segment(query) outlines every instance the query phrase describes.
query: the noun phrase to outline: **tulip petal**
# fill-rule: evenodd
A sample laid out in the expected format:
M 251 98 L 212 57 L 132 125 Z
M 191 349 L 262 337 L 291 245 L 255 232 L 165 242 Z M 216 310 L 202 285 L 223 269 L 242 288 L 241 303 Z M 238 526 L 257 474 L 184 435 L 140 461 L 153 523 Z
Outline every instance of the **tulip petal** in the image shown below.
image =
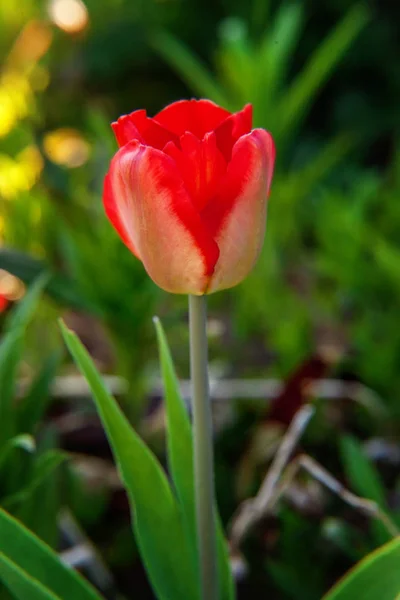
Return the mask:
M 121 148 L 112 160 L 106 182 L 105 195 L 105 203 L 108 207 L 107 214 L 118 231 L 126 233 L 129 240 L 129 247 L 136 249 L 148 273 L 157 285 L 169 292 L 178 293 L 202 294 L 206 289 L 219 255 L 218 246 L 207 231 L 187 192 L 174 160 L 162 152 L 134 141 Z
M 207 133 L 201 141 L 193 134 L 187 131 L 180 139 L 180 143 L 181 149 L 171 142 L 164 147 L 164 152 L 173 158 L 182 176 L 184 183 L 197 210 L 200 212 L 215 195 L 218 185 L 226 170 L 226 163 L 216 144 L 216 138 L 214 132 Z
M 138 110 L 126 115 L 122 116 L 115 122 L 111 124 L 120 147 L 136 139 L 140 142 L 158 149 L 162 149 L 169 141 L 173 141 L 179 143 L 177 136 L 164 128 L 152 119 L 147 116 L 146 110 Z
M 271 182 L 275 157 L 274 143 L 269 133 L 261 129 L 257 129 L 240 138 L 233 147 L 232 158 L 227 170 L 226 176 L 221 183 L 220 191 L 214 200 L 207 205 L 201 216 L 210 233 L 217 243 L 220 251 L 220 256 L 206 293 L 229 288 L 241 282 L 251 270 L 261 250 L 265 231 L 267 198 Z
M 201 140 L 207 132 L 212 131 L 226 119 L 231 113 L 208 100 L 203 99 L 197 100 L 194 99 L 178 101 L 166 107 L 153 118 L 158 124 L 179 136 L 183 135 L 186 132 L 191 132 Z
M 228 163 L 231 158 L 233 146 L 239 138 L 251 131 L 252 127 L 252 105 L 248 104 L 240 111 L 231 115 L 215 129 L 215 133 L 218 147 L 225 158 Z
M 120 236 L 122 240 L 135 256 L 140 259 L 140 257 L 137 249 L 133 242 L 133 239 L 130 233 L 129 226 L 126 224 L 122 214 L 119 209 L 118 202 L 119 201 L 114 192 L 115 188 L 112 184 L 109 171 L 105 177 L 103 195 L 103 202 L 106 215 Z

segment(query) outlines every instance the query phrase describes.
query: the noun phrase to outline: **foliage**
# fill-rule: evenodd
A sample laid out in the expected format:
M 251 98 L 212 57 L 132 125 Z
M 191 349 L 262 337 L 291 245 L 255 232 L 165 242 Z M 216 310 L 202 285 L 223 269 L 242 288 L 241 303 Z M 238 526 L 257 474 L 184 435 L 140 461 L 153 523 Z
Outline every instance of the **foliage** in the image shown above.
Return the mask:
M 65 341 L 74 359 L 89 383 L 100 415 L 108 436 L 130 499 L 133 516 L 134 531 L 152 584 L 160 600 L 176 597 L 195 599 L 199 598 L 200 582 L 196 557 L 196 541 L 194 521 L 194 488 L 189 483 L 193 482 L 192 439 L 189 422 L 182 401 L 161 325 L 157 324 L 164 377 L 167 391 L 168 444 L 170 464 L 175 490 L 171 489 L 160 464 L 130 426 L 115 402 L 107 392 L 89 356 L 74 334 L 61 325 Z M 234 598 L 229 561 L 222 530 L 219 530 L 220 559 L 219 563 L 220 595 L 221 600 Z M 178 561 L 170 549 L 172 531 L 180 556 Z M 183 445 L 177 454 L 177 444 Z
M 225 375 L 286 378 L 312 354 L 335 350 L 327 374 L 369 387 L 387 409 L 387 418 L 371 419 L 345 399 L 322 406 L 301 445 L 352 491 L 375 500 L 398 523 L 399 464 L 395 452 L 399 440 L 400 342 L 398 323 L 400 154 L 398 148 L 400 81 L 397 57 L 399 5 L 390 2 L 241 0 L 85 1 L 90 24 L 74 34 L 55 24 L 49 7 L 55 2 L 0 2 L 0 268 L 18 277 L 20 293 L 7 297 L 17 305 L 0 314 L 0 505 L 58 551 L 60 506 L 70 505 L 108 564 L 123 595 L 149 593 L 141 575 L 120 488 L 83 489 L 81 478 L 66 465 L 65 441 L 47 413 L 61 410 L 78 423 L 89 415 L 90 426 L 77 436 L 75 460 L 98 460 L 112 470 L 107 448 L 86 399 L 65 404 L 51 395 L 53 377 L 74 372 L 69 361 L 63 360 L 54 320 L 61 314 L 79 333 L 102 372 L 121 375 L 130 387 L 120 399 L 124 413 L 154 450 L 158 474 L 164 455 L 164 429 L 160 422 L 158 391 L 154 391 L 156 344 L 150 317 L 159 313 L 168 327 L 170 343 L 180 375 L 187 372 L 185 300 L 161 294 L 117 238 L 104 217 L 101 200 L 102 180 L 116 146 L 108 123 L 121 114 L 145 106 L 151 115 L 176 98 L 203 94 L 234 110 L 252 101 L 256 126 L 269 127 L 277 140 L 278 164 L 270 201 L 266 242 L 259 261 L 249 279 L 234 291 L 210 297 L 211 366 Z M 238 589 L 238 597 L 270 597 L 317 600 L 356 562 L 369 555 L 345 581 L 336 585 L 326 598 L 363 597 L 351 586 L 388 581 L 399 552 L 395 541 L 370 554 L 389 537 L 378 523 L 365 520 L 330 497 L 315 508 L 310 492 L 306 508 L 282 503 L 275 518 L 260 526 L 242 548 L 250 570 Z M 243 498 L 236 483 L 248 463 L 251 434 L 269 428 L 267 411 L 244 400 L 217 406 L 223 422 L 216 438 L 218 499 L 224 524 L 232 517 Z M 166 434 L 173 501 L 184 508 L 185 527 L 193 529 L 190 501 L 190 442 L 185 412 L 174 394 L 175 375 L 158 325 L 168 422 Z M 2 547 L 0 575 L 14 597 L 63 598 L 69 588 L 54 588 L 36 569 Z M 252 469 L 248 494 L 254 494 L 269 464 L 264 458 Z M 365 455 L 372 441 L 380 446 L 379 458 Z M 23 529 L 21 545 L 40 543 Z M 21 527 L 9 517 L 0 515 L 0 523 Z M 307 477 L 299 481 L 307 492 L 313 487 Z M 221 552 L 227 590 L 226 556 Z M 21 376 L 30 382 L 21 392 Z M 183 435 L 170 437 L 175 426 Z
M 366 557 L 362 562 L 330 591 L 324 598 L 324 600 L 345 600 L 348 598 L 361 597 L 367 600 L 375 598 L 378 593 L 382 599 L 392 600 L 398 593 L 400 582 L 397 575 L 398 571 L 397 566 L 399 558 L 399 540 L 396 539 L 382 547 Z
M 0 451 L 1 505 L 19 518 L 51 545 L 56 546 L 58 542 L 56 515 L 59 509 L 59 495 L 52 493 L 56 484 L 55 471 L 65 459 L 65 454 L 53 447 L 46 448 L 45 440 L 36 442 L 34 437 L 38 424 L 43 418 L 49 402 L 49 386 L 59 362 L 57 356 L 50 356 L 42 371 L 31 383 L 17 407 L 15 403 L 18 369 L 22 353 L 22 344 L 26 329 L 40 299 L 41 294 L 49 278 L 45 274 L 33 284 L 26 296 L 15 311 L 10 314 L 5 326 L 5 333 L 0 345 L 0 390 L 1 438 Z M 38 502 L 47 507 L 46 513 L 37 510 Z

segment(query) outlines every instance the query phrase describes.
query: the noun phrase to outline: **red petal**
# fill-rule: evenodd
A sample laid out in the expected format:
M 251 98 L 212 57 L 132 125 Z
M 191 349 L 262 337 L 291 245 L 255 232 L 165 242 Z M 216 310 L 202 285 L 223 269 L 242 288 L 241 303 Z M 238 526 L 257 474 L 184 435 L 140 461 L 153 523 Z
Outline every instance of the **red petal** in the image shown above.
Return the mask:
M 217 190 L 220 181 L 226 170 L 226 163 L 216 144 L 216 140 L 214 132 L 207 133 L 203 140 L 199 140 L 194 134 L 188 132 L 180 138 L 181 151 L 172 143 L 167 144 L 164 151 L 175 160 L 184 182 L 187 189 L 197 210 L 201 211 L 213 197 Z
M 120 147 L 136 139 L 140 142 L 155 148 L 161 149 L 170 141 L 178 142 L 177 136 L 165 129 L 152 119 L 148 117 L 145 110 L 138 110 L 130 114 L 120 117 L 117 122 L 111 124 Z
M 206 133 L 212 131 L 226 119 L 231 113 L 208 100 L 196 100 L 184 100 L 176 102 L 166 107 L 154 117 L 154 120 L 165 128 L 179 136 L 183 135 L 186 132 L 190 132 L 200 139 L 202 139 Z
M 232 287 L 242 281 L 248 274 L 254 265 L 262 246 L 265 228 L 267 199 L 272 178 L 275 155 L 274 143 L 269 133 L 261 129 L 257 129 L 239 139 L 233 149 L 231 162 L 228 166 L 226 176 L 220 185 L 220 190 L 213 202 L 209 203 L 201 215 L 208 230 L 217 243 L 220 251 L 220 256 L 207 292 L 211 292 Z
M 140 259 L 139 254 L 133 242 L 133 236 L 131 236 L 129 229 L 129 224 L 124 222 L 123 214 L 120 212 L 118 204 L 118 197 L 115 196 L 109 173 L 108 172 L 104 180 L 103 201 L 106 214 L 112 224 L 120 236 L 122 240 L 135 256 Z
M 133 122 L 130 118 L 130 115 L 124 115 L 115 122 L 114 121 L 111 125 L 118 143 L 119 147 L 121 147 L 135 139 L 144 144 L 144 140 L 140 134 L 137 128 Z
M 230 161 L 232 153 L 232 149 L 237 140 L 244 135 L 250 132 L 252 128 L 252 105 L 248 104 L 242 110 L 237 113 L 233 114 L 222 123 L 216 130 L 217 145 L 227 161 Z
M 112 160 L 105 187 L 105 204 L 109 206 L 111 197 L 113 210 L 107 214 L 119 233 L 123 229 L 129 240 L 130 247 L 136 249 L 149 275 L 161 288 L 174 293 L 202 294 L 206 289 L 218 258 L 219 253 L 217 245 L 207 232 L 185 188 L 177 167 L 171 158 L 158 150 L 132 142 L 120 149 Z

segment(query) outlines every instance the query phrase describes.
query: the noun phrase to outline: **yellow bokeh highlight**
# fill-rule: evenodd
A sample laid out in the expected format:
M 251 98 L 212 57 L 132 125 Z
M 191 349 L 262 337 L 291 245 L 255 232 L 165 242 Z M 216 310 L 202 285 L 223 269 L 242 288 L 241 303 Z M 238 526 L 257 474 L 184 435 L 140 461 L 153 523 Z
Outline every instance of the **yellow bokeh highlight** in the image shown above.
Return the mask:
M 38 61 L 48 50 L 52 41 L 52 33 L 48 25 L 40 21 L 33 21 L 26 24 L 17 38 L 4 62 L 3 69 L 0 73 L 0 137 L 6 136 L 17 123 L 35 110 L 35 101 L 32 89 L 41 90 L 46 88 L 49 82 L 48 71 L 38 65 Z
M 61 128 L 48 133 L 44 136 L 43 145 L 44 151 L 49 159 L 56 164 L 70 168 L 75 168 L 81 166 L 88 160 L 90 152 L 90 146 L 83 138 L 79 131 L 71 128 Z
M 75 34 L 85 29 L 88 24 L 89 20 L 88 10 L 82 0 L 51 0 L 48 7 L 48 11 L 50 18 L 57 27 L 70 34 Z
M 40 152 L 35 145 L 28 146 L 14 158 L 0 153 L 0 197 L 9 200 L 15 197 L 21 192 L 30 190 L 39 178 L 43 168 L 43 158 Z
M 30 106 L 34 101 L 28 80 L 25 76 L 15 72 L 6 72 L 0 78 L 0 137 L 7 135 L 12 129 L 16 122 L 26 117 L 30 110 Z

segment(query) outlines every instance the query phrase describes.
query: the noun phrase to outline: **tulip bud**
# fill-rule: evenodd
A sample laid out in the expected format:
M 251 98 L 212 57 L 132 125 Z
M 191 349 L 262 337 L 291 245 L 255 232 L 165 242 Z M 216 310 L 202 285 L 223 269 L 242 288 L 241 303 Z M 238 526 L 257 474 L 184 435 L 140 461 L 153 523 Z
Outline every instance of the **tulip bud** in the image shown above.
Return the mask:
M 112 125 L 120 148 L 113 158 L 105 180 L 103 197 L 106 214 L 126 245 L 142 262 L 150 277 L 164 290 L 174 293 L 201 295 L 232 287 L 241 282 L 254 266 L 262 246 L 265 229 L 267 200 L 273 172 L 275 149 L 271 135 L 263 129 L 252 129 L 252 109 L 249 104 L 240 112 L 232 114 L 207 100 L 184 100 L 169 105 L 152 119 L 142 109 L 122 117 Z

